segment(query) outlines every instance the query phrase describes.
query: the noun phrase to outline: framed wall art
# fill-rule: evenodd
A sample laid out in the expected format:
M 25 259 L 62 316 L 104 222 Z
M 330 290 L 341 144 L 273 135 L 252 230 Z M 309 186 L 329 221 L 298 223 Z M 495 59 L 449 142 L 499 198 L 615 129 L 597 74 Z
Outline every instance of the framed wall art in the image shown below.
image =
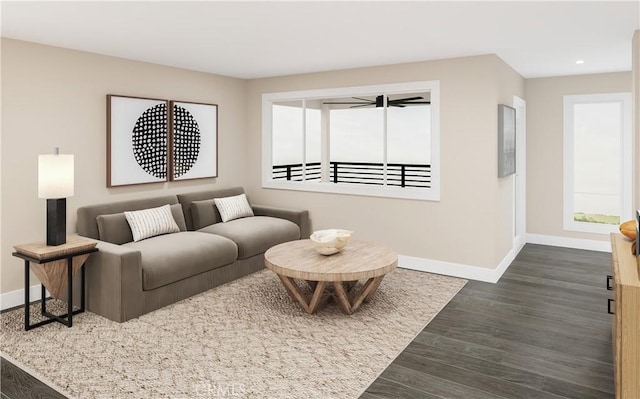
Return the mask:
M 107 187 L 111 187 L 138 184 L 163 182 L 168 180 L 168 100 L 111 95 L 107 95 Z
M 516 125 L 515 108 L 501 104 L 500 103 L 498 106 L 498 177 L 505 177 L 515 173 L 516 169 Z
M 218 155 L 217 128 L 218 122 L 217 105 L 201 103 L 178 101 L 170 101 L 171 112 L 170 123 L 171 128 L 170 165 L 170 181 L 217 177 Z

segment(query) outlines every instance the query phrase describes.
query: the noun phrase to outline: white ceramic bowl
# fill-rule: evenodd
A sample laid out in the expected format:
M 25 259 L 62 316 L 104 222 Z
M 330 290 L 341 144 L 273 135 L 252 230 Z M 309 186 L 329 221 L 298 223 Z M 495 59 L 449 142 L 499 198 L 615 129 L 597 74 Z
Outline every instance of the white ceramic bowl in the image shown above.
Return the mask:
M 328 229 L 326 230 L 320 230 L 316 231 L 310 236 L 314 249 L 319 253 L 325 255 L 331 255 L 341 251 L 348 242 L 353 232 L 348 230 L 336 229 Z

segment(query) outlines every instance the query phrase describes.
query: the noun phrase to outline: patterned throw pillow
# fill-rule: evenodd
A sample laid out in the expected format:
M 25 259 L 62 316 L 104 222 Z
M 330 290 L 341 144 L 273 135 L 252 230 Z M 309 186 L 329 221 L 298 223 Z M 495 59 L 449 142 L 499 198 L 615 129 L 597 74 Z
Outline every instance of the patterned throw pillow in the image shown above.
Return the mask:
M 253 211 L 248 202 L 245 194 L 240 194 L 240 195 L 222 198 L 215 198 L 214 201 L 224 223 L 225 222 L 244 217 L 254 216 Z
M 160 207 L 128 212 L 124 212 L 126 218 L 132 233 L 134 242 L 162 234 L 173 233 L 179 232 L 180 230 L 171 212 L 170 205 L 165 205 Z

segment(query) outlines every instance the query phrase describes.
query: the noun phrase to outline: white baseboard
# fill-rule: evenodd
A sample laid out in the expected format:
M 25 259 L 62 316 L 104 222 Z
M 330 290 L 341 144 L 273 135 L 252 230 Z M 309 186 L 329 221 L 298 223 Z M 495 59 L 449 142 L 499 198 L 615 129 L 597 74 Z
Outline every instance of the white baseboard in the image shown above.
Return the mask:
M 402 255 L 398 255 L 398 266 L 403 268 L 457 277 L 487 282 L 496 283 L 512 262 L 523 247 L 524 243 L 514 243 L 514 246 L 503 259 L 496 268 L 488 268 L 454 263 Z
M 586 250 L 589 250 L 603 252 L 611 252 L 611 245 L 609 241 L 603 241 L 584 239 L 569 238 L 565 237 L 534 234 L 527 234 L 526 239 L 527 243 L 553 246 Z
M 24 305 L 24 289 L 20 289 L 0 295 L 0 309 L 3 310 L 15 307 Z M 41 285 L 37 284 L 30 287 L 30 301 L 35 301 L 41 299 Z M 48 290 L 45 295 L 49 295 Z

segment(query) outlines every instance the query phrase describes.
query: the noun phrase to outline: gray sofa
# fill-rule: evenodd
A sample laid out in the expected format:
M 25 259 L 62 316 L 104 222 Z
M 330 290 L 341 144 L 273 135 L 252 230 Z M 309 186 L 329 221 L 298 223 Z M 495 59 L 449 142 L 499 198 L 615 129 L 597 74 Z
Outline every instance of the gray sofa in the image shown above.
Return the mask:
M 282 209 L 251 204 L 255 216 L 238 219 L 223 223 L 212 199 L 242 194 L 244 190 L 240 186 L 228 189 L 197 192 L 87 206 L 78 209 L 78 234 L 98 241 L 99 252 L 92 255 L 86 263 L 86 305 L 88 310 L 118 322 L 122 322 L 139 316 L 259 270 L 264 267 L 263 254 L 270 247 L 279 243 L 309 237 L 310 231 L 308 211 Z M 161 206 L 167 204 L 171 205 L 171 211 L 181 232 L 157 236 L 134 243 L 124 212 Z

